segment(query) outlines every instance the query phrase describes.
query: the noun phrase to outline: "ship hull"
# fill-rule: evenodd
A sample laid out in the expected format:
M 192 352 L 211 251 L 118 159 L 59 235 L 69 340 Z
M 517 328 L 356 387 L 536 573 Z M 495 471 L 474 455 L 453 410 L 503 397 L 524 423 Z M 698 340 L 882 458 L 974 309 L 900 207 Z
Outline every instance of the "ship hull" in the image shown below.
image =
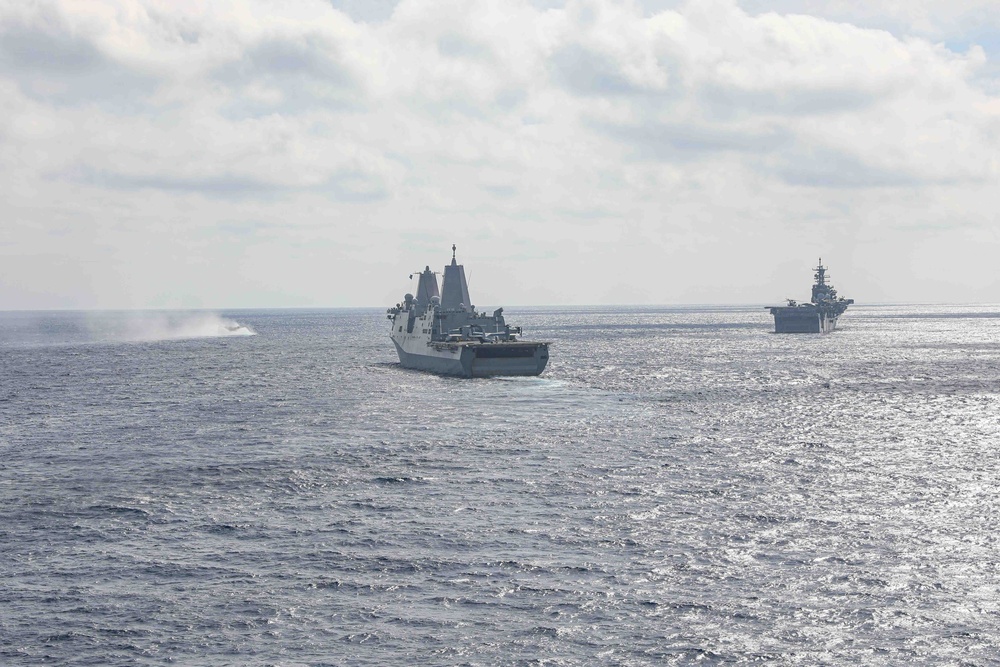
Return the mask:
M 775 333 L 830 333 L 836 329 L 837 317 L 829 315 L 811 308 L 791 307 L 778 307 L 770 309 L 775 321 Z
M 430 372 L 442 375 L 471 378 L 476 377 L 511 376 L 537 376 L 543 372 L 548 362 L 548 344 L 535 342 L 482 343 L 462 342 L 458 343 L 424 342 L 421 348 L 394 340 L 401 367 Z

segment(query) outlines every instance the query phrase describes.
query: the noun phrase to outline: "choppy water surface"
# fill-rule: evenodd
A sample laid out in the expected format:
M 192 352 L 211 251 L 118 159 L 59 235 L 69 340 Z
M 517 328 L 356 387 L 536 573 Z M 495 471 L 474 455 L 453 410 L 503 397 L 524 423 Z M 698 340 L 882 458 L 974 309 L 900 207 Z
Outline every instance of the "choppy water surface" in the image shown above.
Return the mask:
M 1000 562 L 998 556 L 1000 306 L 852 307 L 832 336 L 774 336 L 766 310 L 751 308 L 507 309 L 509 320 L 553 344 L 551 365 L 540 379 L 452 380 L 399 369 L 381 311 L 247 311 L 208 317 L 0 313 L 0 664 L 555 665 L 604 664 L 1000 664 Z

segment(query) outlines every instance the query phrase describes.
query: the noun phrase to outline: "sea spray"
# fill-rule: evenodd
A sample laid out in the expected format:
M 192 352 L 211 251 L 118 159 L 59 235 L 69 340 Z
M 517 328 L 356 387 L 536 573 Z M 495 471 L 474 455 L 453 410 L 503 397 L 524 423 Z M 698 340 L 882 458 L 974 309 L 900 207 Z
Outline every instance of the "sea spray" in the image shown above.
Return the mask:
M 148 342 L 218 337 L 251 336 L 257 334 L 251 327 L 216 313 L 201 311 L 11 311 L 3 314 L 0 320 L 0 348 L 33 347 L 55 345 L 72 345 L 97 343 Z
M 126 326 L 121 339 L 135 341 L 152 341 L 231 336 L 247 336 L 256 334 L 250 328 L 237 322 L 214 313 L 202 312 L 186 313 L 132 313 L 125 321 Z

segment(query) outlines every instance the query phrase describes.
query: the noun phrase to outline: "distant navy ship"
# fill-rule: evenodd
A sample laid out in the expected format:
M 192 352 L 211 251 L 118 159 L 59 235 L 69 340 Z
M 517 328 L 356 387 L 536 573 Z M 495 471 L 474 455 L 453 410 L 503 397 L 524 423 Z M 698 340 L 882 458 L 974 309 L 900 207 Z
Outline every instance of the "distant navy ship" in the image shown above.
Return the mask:
M 402 366 L 447 375 L 466 377 L 511 376 L 538 376 L 546 367 L 549 355 L 549 342 L 520 341 L 521 328 L 506 324 L 501 307 L 491 313 L 477 312 L 471 301 L 463 265 L 457 265 L 454 244 L 451 265 L 445 266 L 442 289 L 439 294 L 436 274 L 428 266 L 419 275 L 417 295 L 406 294 L 403 302 L 387 310 L 387 317 L 392 323 L 391 338 L 395 345 Z
M 815 283 L 812 288 L 811 303 L 798 304 L 795 300 L 787 299 L 787 306 L 767 307 L 774 318 L 776 333 L 827 333 L 835 330 L 838 318 L 844 313 L 849 305 L 854 303 L 853 299 L 838 297 L 835 289 L 827 281 L 826 270 L 820 257 L 818 265 L 814 270 Z

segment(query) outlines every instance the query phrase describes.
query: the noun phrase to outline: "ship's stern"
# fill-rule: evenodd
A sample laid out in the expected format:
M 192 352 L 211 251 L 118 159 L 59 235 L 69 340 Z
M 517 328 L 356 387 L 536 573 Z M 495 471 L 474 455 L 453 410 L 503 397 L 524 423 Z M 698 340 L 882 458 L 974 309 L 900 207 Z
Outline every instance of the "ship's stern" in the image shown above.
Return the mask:
M 549 356 L 549 344 L 545 342 L 519 342 L 509 343 L 488 343 L 468 347 L 474 354 L 471 360 L 471 376 L 476 377 L 507 376 L 537 376 L 543 372 L 547 364 Z

